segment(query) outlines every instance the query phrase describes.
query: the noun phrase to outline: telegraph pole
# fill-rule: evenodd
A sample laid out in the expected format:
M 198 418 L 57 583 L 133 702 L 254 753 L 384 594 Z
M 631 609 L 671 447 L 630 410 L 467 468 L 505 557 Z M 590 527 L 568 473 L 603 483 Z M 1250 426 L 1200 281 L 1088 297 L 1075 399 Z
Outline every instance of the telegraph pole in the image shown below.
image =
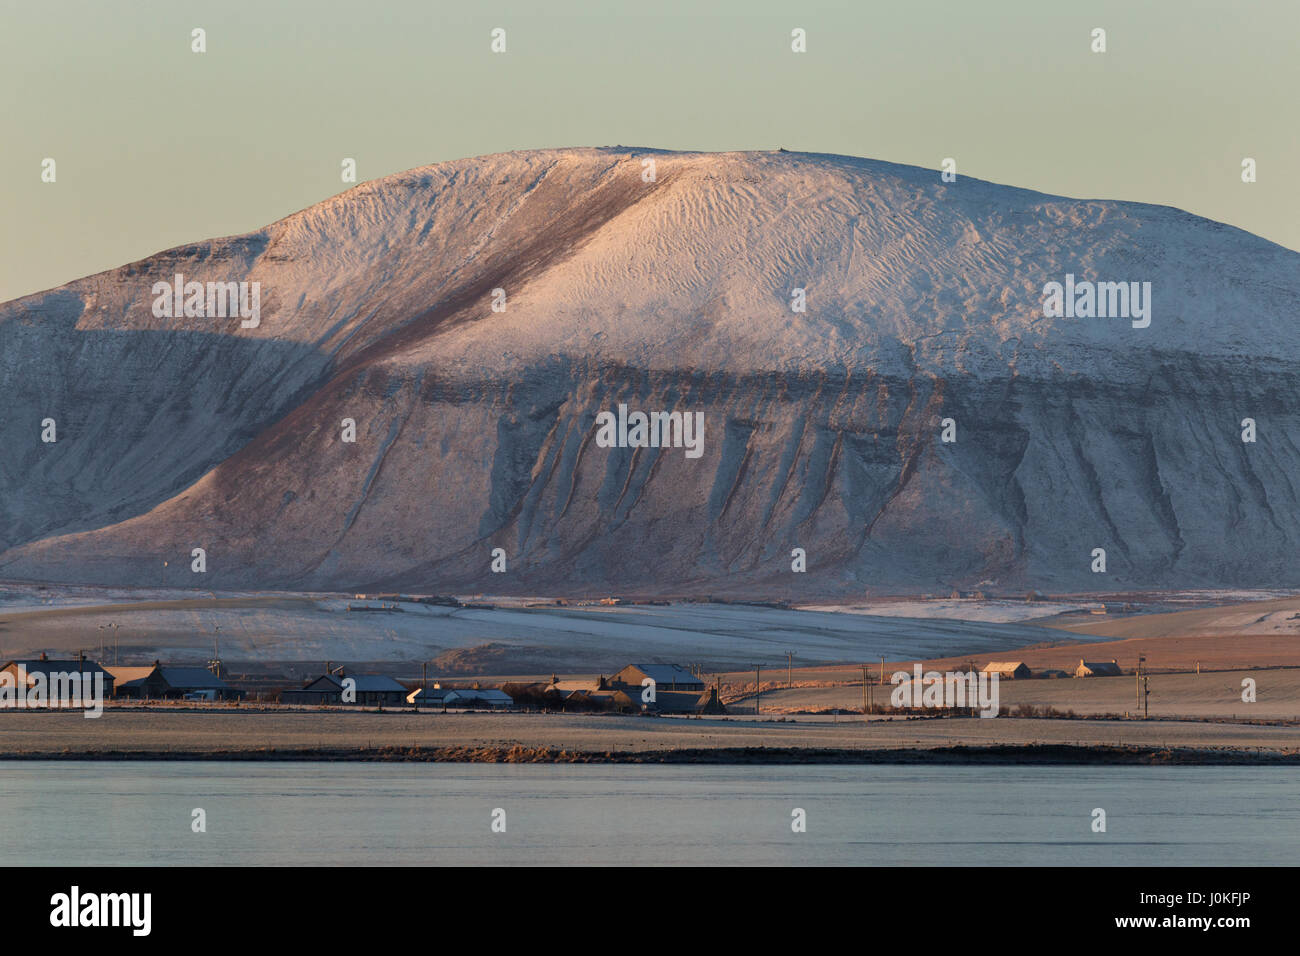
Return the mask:
M 792 663 L 793 651 L 787 651 L 787 687 L 792 688 Z
M 869 667 L 865 664 L 861 664 L 862 674 L 862 688 L 864 721 L 869 713 L 868 700 L 868 677 Z
M 759 715 L 761 707 L 761 665 L 755 664 L 756 676 L 756 693 L 755 714 Z

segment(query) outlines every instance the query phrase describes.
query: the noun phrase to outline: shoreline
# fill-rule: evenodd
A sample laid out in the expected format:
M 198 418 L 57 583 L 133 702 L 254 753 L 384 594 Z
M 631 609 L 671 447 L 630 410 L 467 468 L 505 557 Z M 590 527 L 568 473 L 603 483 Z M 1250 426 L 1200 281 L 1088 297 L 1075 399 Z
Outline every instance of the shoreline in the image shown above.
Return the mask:
M 1300 751 L 1165 747 L 1048 744 L 1002 745 L 911 748 L 709 747 L 630 751 L 591 751 L 521 746 L 472 746 L 258 749 L 28 751 L 0 752 L 0 762 L 45 761 L 255 762 L 386 762 L 409 763 L 755 765 L 935 765 L 1144 766 L 1211 766 L 1274 765 L 1300 767 Z

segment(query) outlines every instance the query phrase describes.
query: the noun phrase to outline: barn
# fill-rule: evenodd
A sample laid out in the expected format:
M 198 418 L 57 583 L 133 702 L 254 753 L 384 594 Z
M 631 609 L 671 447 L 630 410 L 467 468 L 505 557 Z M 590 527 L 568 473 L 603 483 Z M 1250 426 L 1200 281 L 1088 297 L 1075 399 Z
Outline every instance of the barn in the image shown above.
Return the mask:
M 982 669 L 982 673 L 999 675 L 999 679 L 1024 679 L 1032 676 L 1032 671 L 1023 661 L 1000 662 L 990 662 Z

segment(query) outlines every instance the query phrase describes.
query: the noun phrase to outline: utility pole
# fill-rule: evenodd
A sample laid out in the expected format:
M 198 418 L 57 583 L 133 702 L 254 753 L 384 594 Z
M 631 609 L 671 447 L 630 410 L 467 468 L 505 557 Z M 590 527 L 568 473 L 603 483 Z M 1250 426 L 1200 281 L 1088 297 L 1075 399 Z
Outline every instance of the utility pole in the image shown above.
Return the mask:
M 755 665 L 756 675 L 756 693 L 755 714 L 758 715 L 761 709 L 761 665 Z
M 885 673 L 885 659 L 882 654 L 880 661 L 880 670 L 879 683 L 883 686 L 885 682 L 884 671 Z
M 1145 655 L 1139 655 L 1137 666 L 1135 670 L 1135 706 L 1141 706 L 1142 702 L 1142 672 L 1145 659 Z
M 861 667 L 862 671 L 862 688 L 864 721 L 869 713 L 868 698 L 868 665 L 862 663 Z
M 793 651 L 787 651 L 787 688 L 792 688 L 792 663 Z
M 1143 708 L 1144 718 L 1149 717 L 1149 677 L 1143 677 Z

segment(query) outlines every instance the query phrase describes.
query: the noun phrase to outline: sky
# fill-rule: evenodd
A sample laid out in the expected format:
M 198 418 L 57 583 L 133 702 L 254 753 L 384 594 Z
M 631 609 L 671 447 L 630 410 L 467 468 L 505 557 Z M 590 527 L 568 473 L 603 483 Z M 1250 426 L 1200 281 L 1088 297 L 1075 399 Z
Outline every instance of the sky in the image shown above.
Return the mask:
M 340 180 L 341 160 L 355 158 L 358 182 L 440 161 L 515 149 L 615 145 L 710 151 L 783 148 L 861 156 L 934 168 L 952 156 L 960 174 L 1071 197 L 1132 200 L 1177 206 L 1300 250 L 1299 4 L 1293 0 L 1160 0 L 1109 2 L 862 0 L 649 0 L 645 2 L 338 0 L 0 0 L 0 301 L 42 290 L 194 240 L 248 232 L 351 187 Z M 807 53 L 791 52 L 791 30 L 806 30 Z M 206 30 L 206 53 L 191 52 L 191 30 Z M 491 30 L 506 30 L 506 53 L 491 52 Z M 1240 180 L 1244 157 L 1256 159 L 1257 182 Z M 1106 29 L 1106 53 L 1092 52 L 1092 30 Z M 46 158 L 55 159 L 55 182 L 41 181 Z

